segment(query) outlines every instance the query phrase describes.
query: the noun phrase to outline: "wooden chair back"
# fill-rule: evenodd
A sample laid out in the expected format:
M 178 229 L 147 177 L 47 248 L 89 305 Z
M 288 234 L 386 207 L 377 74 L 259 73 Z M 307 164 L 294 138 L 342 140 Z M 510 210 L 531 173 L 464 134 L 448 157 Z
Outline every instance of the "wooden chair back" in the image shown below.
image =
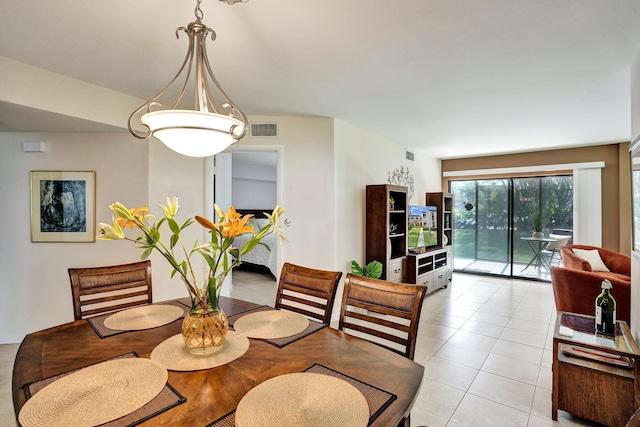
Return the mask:
M 422 305 L 426 292 L 426 286 L 390 282 L 347 273 L 345 281 L 344 290 L 339 322 L 339 330 L 361 337 L 390 349 L 412 360 L 414 357 L 418 326 Z
M 148 304 L 152 303 L 152 291 L 151 264 L 149 260 L 121 265 L 85 268 L 68 268 L 70 278 L 73 298 L 74 318 L 78 320 L 88 317 L 135 306 Z
M 329 325 L 335 299 L 337 287 L 343 272 L 337 272 L 321 270 L 285 263 L 282 268 L 276 297 L 275 308 L 293 311 L 318 320 Z

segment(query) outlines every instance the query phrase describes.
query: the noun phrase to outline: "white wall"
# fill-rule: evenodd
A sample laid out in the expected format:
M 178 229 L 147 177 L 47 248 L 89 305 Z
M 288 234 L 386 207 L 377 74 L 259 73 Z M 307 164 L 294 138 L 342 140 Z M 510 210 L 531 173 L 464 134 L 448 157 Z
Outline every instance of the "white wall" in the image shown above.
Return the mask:
M 109 204 L 119 200 L 130 208 L 147 204 L 153 213 L 159 214 L 158 203 L 164 203 L 167 196 L 178 195 L 181 204 L 179 217 L 183 219 L 196 214 L 206 214 L 205 197 L 205 160 L 177 155 L 157 141 L 139 141 L 124 132 L 120 133 L 0 133 L 0 195 L 10 202 L 0 213 L 6 239 L 0 262 L 0 343 L 20 342 L 25 334 L 73 320 L 70 286 L 67 271 L 69 267 L 106 265 L 137 261 L 142 253 L 129 242 L 61 243 L 31 243 L 29 219 L 29 170 L 96 170 L 96 222 L 111 222 Z M 403 146 L 342 122 L 327 118 L 291 117 L 252 117 L 251 120 L 277 121 L 280 130 L 278 138 L 246 138 L 233 148 L 243 148 L 273 146 L 281 147 L 281 166 L 278 203 L 286 208 L 286 216 L 293 224 L 285 231 L 289 242 L 281 248 L 280 260 L 318 268 L 348 272 L 350 259 L 364 259 L 364 189 L 367 184 L 386 183 L 388 172 L 403 165 L 410 168 L 416 183 L 414 202 L 424 200 L 424 191 L 440 191 L 440 162 L 416 152 L 416 162 L 405 161 Z M 167 262 L 152 254 L 154 300 L 158 301 L 187 295 L 184 286 L 177 278 L 171 279 Z M 30 154 L 21 152 L 21 141 L 47 141 L 47 153 Z M 192 226 L 184 236 L 187 242 L 205 239 L 202 228 Z
M 5 203 L 0 213 L 4 242 L 0 258 L 0 343 L 20 342 L 25 334 L 73 320 L 70 285 L 67 268 L 93 266 L 137 261 L 141 253 L 130 244 L 118 245 L 122 242 L 73 243 L 31 243 L 30 235 L 29 171 L 34 170 L 77 171 L 96 171 L 96 222 L 111 222 L 111 212 L 107 205 L 115 201 L 136 205 L 145 204 L 147 199 L 148 143 L 140 143 L 127 133 L 0 133 L 0 194 Z M 46 141 L 47 153 L 25 153 L 21 151 L 21 141 Z
M 631 260 L 632 264 L 631 279 L 631 312 L 630 319 L 632 332 L 636 341 L 640 342 L 640 255 L 632 251 L 632 255 Z M 640 136 L 640 52 L 638 52 L 632 65 L 631 70 L 631 121 L 632 125 L 631 134 L 631 142 Z
M 425 204 L 425 192 L 441 191 L 441 168 L 440 161 L 421 153 L 415 153 L 415 160 L 412 162 L 405 159 L 405 147 L 396 142 L 379 136 L 340 120 L 335 120 L 335 192 L 336 244 L 332 251 L 335 255 L 335 269 L 346 273 L 350 272 L 350 264 L 353 259 L 361 263 L 365 260 L 365 185 L 386 184 L 388 177 L 388 173 L 402 166 L 409 169 L 415 179 L 415 190 L 412 203 Z M 336 299 L 333 318 L 337 319 L 342 296 L 343 278 Z
M 273 209 L 277 203 L 276 169 L 271 167 L 243 164 L 239 164 L 234 160 L 232 164 L 232 204 L 237 209 Z

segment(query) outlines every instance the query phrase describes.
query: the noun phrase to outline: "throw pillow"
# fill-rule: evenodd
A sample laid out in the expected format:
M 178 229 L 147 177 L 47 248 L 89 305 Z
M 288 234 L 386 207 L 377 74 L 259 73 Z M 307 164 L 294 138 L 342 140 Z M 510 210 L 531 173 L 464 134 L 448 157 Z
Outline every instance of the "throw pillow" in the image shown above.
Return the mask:
M 572 250 L 575 255 L 586 260 L 591 265 L 592 271 L 599 271 L 608 272 L 610 271 L 604 263 L 601 258 L 597 249 L 593 250 L 586 250 L 574 248 Z

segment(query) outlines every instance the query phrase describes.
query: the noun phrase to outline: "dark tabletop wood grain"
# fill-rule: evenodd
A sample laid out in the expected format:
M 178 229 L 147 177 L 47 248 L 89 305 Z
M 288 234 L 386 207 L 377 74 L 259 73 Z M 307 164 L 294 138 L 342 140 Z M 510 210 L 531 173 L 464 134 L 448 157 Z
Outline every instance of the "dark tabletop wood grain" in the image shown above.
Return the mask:
M 203 426 L 235 409 L 241 398 L 252 388 L 269 379 L 283 374 L 300 372 L 314 364 L 318 363 L 394 394 L 398 397 L 374 422 L 372 426 L 395 426 L 399 420 L 410 412 L 420 388 L 424 367 L 410 360 L 374 344 L 327 327 L 280 349 L 261 340 L 251 339 L 249 349 L 245 355 L 227 365 L 207 370 L 188 372 L 169 371 L 169 383 L 186 398 L 187 402 L 166 411 L 141 424 L 143 426 Z M 165 339 L 180 332 L 182 319 L 156 329 L 129 332 L 101 339 L 96 334 L 85 319 L 30 334 L 23 341 L 17 353 L 13 374 L 12 389 L 16 417 L 26 400 L 23 385 L 105 360 L 134 350 L 139 356 L 148 358 L 152 350 Z M 229 316 L 258 306 L 248 302 L 222 297 L 221 306 Z

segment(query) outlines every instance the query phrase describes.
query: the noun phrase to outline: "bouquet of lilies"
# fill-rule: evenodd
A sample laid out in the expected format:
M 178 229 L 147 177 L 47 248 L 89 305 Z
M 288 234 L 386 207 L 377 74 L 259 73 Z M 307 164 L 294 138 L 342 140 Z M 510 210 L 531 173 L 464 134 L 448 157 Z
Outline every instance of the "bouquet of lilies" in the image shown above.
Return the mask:
M 266 235 L 273 234 L 279 236 L 281 245 L 286 239 L 281 228 L 290 225 L 289 221 L 281 219 L 284 209 L 277 205 L 271 214 L 264 213 L 270 221 L 257 231 L 249 220 L 253 215 L 239 215 L 232 205 L 225 213 L 215 204 L 215 212 L 220 221 L 214 222 L 201 216 L 189 218 L 181 224 L 175 219 L 179 209 L 179 200 L 175 197 L 167 198 L 166 205 L 160 204 L 164 216 L 159 220 L 151 214 L 146 206 L 130 209 L 117 202 L 108 207 L 115 213 L 111 224 L 100 223 L 100 233 L 96 238 L 102 240 L 130 240 L 144 250 L 141 258 L 146 259 L 156 249 L 170 264 L 173 269 L 171 276 L 179 275 L 189 291 L 193 307 L 200 306 L 205 309 L 207 305 L 217 309 L 220 288 L 230 271 L 241 263 L 241 257 L 260 244 L 265 245 L 261 241 Z M 181 232 L 196 221 L 210 232 L 211 240 L 201 244 L 196 241 L 189 249 L 181 239 Z M 196 254 L 203 257 L 208 267 L 208 273 L 202 284 L 198 283 L 191 257 Z M 251 234 L 250 240 L 240 248 L 234 246 L 234 238 L 245 234 Z M 166 223 L 170 231 L 170 236 L 168 244 L 161 240 L 161 230 Z M 125 228 L 138 229 L 141 233 L 136 238 L 129 237 L 124 233 Z

